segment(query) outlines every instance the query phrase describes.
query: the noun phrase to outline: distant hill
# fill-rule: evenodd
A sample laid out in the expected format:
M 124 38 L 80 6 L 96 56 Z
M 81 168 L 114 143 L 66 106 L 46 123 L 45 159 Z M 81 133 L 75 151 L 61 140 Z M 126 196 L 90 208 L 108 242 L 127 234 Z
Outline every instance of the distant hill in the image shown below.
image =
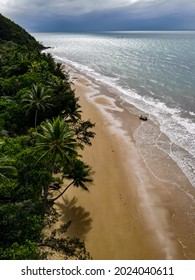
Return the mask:
M 30 34 L 17 24 L 0 14 L 0 43 L 7 41 L 12 41 L 20 45 L 26 45 L 28 49 L 36 49 L 40 50 L 43 49 L 43 46 L 35 40 L 35 38 L 30 35 Z

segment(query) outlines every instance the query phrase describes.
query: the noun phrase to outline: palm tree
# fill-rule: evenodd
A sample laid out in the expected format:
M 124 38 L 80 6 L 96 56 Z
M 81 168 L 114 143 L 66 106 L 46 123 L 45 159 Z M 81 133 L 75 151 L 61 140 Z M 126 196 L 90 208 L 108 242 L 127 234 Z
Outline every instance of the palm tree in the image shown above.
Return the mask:
M 57 62 L 55 65 L 54 70 L 55 68 L 55 72 L 54 73 L 59 77 L 63 79 L 67 78 L 66 77 L 66 72 L 64 72 L 65 70 L 65 65 L 64 65 L 61 63 Z
M 66 120 L 76 123 L 77 121 L 81 119 L 81 115 L 82 111 L 80 110 L 81 106 L 78 103 L 78 98 L 75 98 L 71 100 L 70 101 L 67 105 L 64 111 L 62 111 L 63 115 L 64 115 L 65 119 Z
M 9 176 L 17 176 L 18 172 L 17 174 L 17 169 L 15 167 L 11 165 L 14 161 L 15 160 L 12 160 L 7 157 L 4 157 L 0 158 L 0 182 L 6 179 L 8 175 Z
M 32 89 L 27 91 L 25 95 L 23 95 L 23 97 L 22 102 L 25 103 L 24 108 L 28 109 L 27 110 L 27 115 L 30 111 L 34 111 L 35 113 L 35 119 L 34 124 L 35 122 L 35 129 L 37 125 L 37 121 L 38 111 L 45 111 L 47 107 L 48 108 L 49 108 L 53 106 L 51 103 L 51 97 L 45 89 L 46 88 L 38 86 L 34 84 L 32 85 Z
M 17 169 L 11 165 L 13 164 L 11 163 L 14 163 L 14 160 L 9 158 L 6 155 L 5 157 L 1 157 L 0 160 L 0 182 L 6 179 L 8 175 L 9 176 L 17 176 L 18 172 L 17 174 Z M 0 141 L 0 147 L 2 146 L 4 142 L 2 141 Z
M 55 61 L 53 57 L 50 53 L 43 53 L 41 54 L 45 61 L 47 61 L 48 65 L 49 63 L 49 68 L 52 69 L 56 68 L 55 67 Z
M 82 148 L 83 146 L 77 142 L 76 141 L 74 137 L 75 137 L 74 131 L 70 128 L 68 124 L 58 116 L 56 119 L 51 120 L 47 120 L 44 125 L 41 126 L 42 130 L 42 133 L 38 133 L 38 140 L 36 144 L 36 151 L 42 152 L 42 156 L 38 159 L 40 160 L 47 157 L 51 160 L 52 168 L 57 158 L 60 158 L 62 162 L 69 162 L 78 155 L 77 151 L 76 151 L 78 147 Z
M 71 89 L 70 84 L 67 79 L 62 80 L 62 79 L 56 76 L 52 76 L 48 81 L 50 91 L 55 94 L 57 95 L 61 95 L 66 94 L 70 92 L 72 93 L 73 91 Z
M 64 178 L 70 179 L 72 180 L 70 184 L 56 197 L 50 200 L 50 201 L 54 201 L 53 202 L 63 195 L 72 185 L 76 187 L 81 187 L 83 190 L 88 191 L 88 189 L 86 185 L 86 183 L 90 183 L 94 181 L 93 180 L 90 176 L 91 174 L 91 167 L 80 160 L 76 159 L 73 162 L 73 164 L 68 166 L 68 168 L 65 164 L 65 171 L 67 171 L 66 175 L 64 175 Z

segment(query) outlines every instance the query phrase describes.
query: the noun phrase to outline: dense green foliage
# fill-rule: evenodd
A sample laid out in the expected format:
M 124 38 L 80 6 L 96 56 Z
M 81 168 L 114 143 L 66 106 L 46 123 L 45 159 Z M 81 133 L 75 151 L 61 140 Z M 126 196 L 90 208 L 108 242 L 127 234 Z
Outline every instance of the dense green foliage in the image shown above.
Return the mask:
M 38 249 L 43 243 L 50 247 L 54 244 L 66 255 L 76 257 L 78 243 L 83 258 L 90 256 L 85 251 L 84 242 L 74 239 L 62 239 L 58 240 L 53 236 L 46 242 L 41 234 L 46 222 L 45 217 L 53 213 L 52 200 L 48 198 L 49 188 L 57 180 L 55 174 L 59 173 L 61 177 L 58 181 L 59 189 L 64 178 L 72 179 L 70 185 L 87 189 L 85 183 L 93 181 L 90 177 L 90 167 L 79 159 L 79 150 L 86 144 L 91 145 L 90 138 L 94 138 L 94 133 L 90 130 L 95 125 L 88 121 L 82 121 L 81 116 L 81 109 L 74 92 L 70 86 L 68 74 L 60 63 L 56 63 L 50 54 L 40 52 L 42 47 L 28 33 L 12 22 L 0 15 L 0 217 L 0 259 L 38 259 L 46 256 L 41 256 Z M 70 246 L 75 247 L 71 251 Z
M 11 41 L 16 43 L 22 45 L 24 44 L 27 48 L 32 49 L 39 49 L 39 50 L 43 48 L 43 46 L 36 41 L 33 37 L 22 28 L 9 19 L 0 14 L 0 41 Z

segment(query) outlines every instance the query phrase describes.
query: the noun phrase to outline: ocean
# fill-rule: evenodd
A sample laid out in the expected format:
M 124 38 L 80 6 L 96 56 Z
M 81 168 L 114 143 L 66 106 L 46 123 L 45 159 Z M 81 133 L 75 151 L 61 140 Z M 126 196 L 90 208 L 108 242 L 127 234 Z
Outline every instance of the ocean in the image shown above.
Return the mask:
M 137 113 L 143 113 L 147 115 L 150 121 L 147 125 L 141 125 L 134 135 L 136 143 L 142 154 L 148 167 L 154 175 L 163 181 L 169 182 L 182 188 L 182 174 L 174 174 L 166 162 L 166 157 L 170 157 L 177 164 L 193 186 L 195 188 L 195 32 L 190 31 L 178 32 L 112 32 L 79 34 L 65 33 L 33 33 L 32 35 L 45 46 L 52 47 L 46 51 L 51 53 L 54 58 L 76 69 L 81 73 L 93 79 L 98 84 L 103 84 L 112 88 L 125 104 L 133 104 L 137 109 Z M 188 196 L 192 196 L 187 191 L 183 190 Z M 195 202 L 195 197 L 190 198 Z

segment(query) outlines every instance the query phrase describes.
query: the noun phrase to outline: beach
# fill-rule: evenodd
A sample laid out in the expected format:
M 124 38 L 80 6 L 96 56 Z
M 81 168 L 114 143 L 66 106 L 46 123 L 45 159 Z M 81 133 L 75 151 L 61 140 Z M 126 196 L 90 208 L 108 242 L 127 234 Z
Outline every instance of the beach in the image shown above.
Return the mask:
M 159 180 L 149 171 L 139 150 L 136 145 L 134 138 L 134 132 L 144 123 L 140 121 L 139 116 L 133 112 L 133 107 L 129 110 L 120 104 L 120 100 L 115 99 L 111 90 L 96 85 L 86 78 L 75 72 L 70 72 L 71 79 L 74 80 L 74 88 L 83 112 L 82 118 L 96 124 L 94 131 L 96 133 L 95 137 L 92 141 L 92 146 L 86 146 L 82 152 L 83 160 L 92 167 L 93 173 L 93 183 L 89 186 L 89 192 L 84 191 L 75 187 L 71 187 L 64 196 L 57 201 L 55 206 L 61 217 L 61 222 L 64 223 L 71 220 L 72 222 L 67 232 L 67 236 L 75 236 L 85 241 L 87 251 L 89 251 L 92 258 L 98 260 L 122 260 L 133 259 L 137 260 L 164 259 L 186 259 L 184 248 L 179 240 L 175 230 L 174 218 L 176 215 L 173 200 L 172 192 L 170 191 L 173 187 L 166 183 Z M 179 194 L 174 189 L 175 197 Z M 180 218 L 182 218 L 182 212 L 180 208 Z

